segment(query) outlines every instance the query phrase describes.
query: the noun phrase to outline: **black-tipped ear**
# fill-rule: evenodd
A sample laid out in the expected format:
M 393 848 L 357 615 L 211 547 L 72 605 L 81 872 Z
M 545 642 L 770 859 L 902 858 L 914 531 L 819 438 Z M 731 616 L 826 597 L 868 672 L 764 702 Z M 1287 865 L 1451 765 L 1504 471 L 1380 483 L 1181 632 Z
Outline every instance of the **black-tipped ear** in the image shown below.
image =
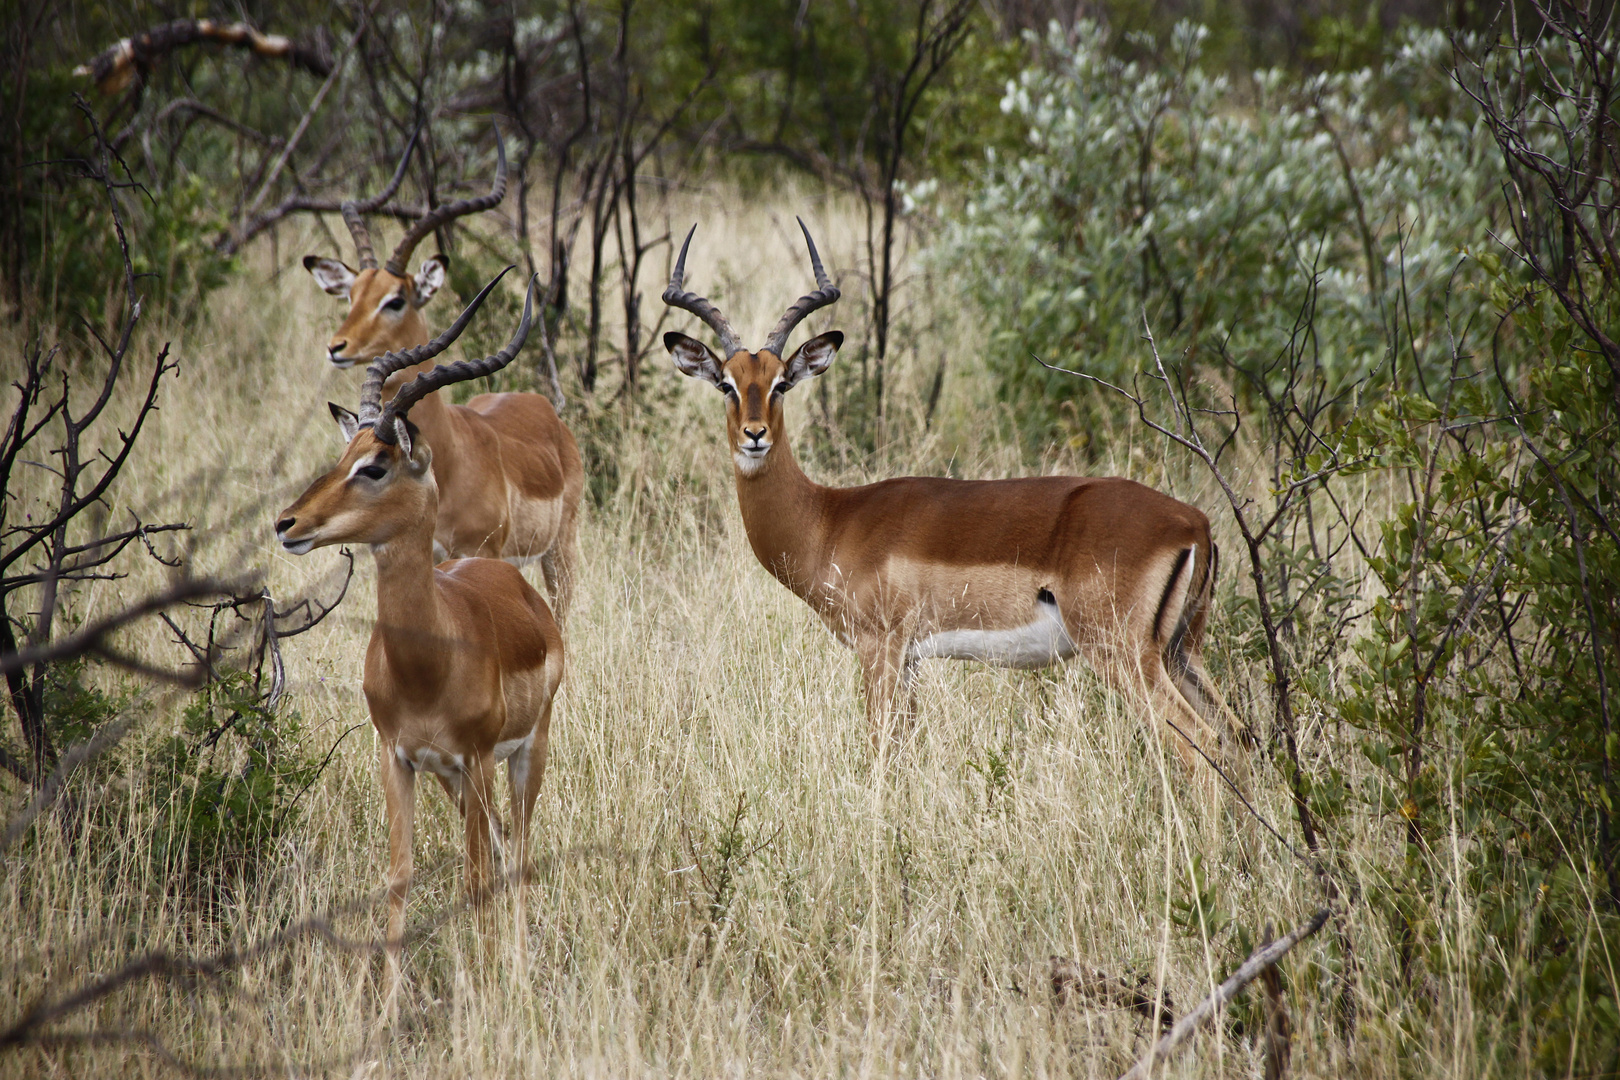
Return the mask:
M 803 343 L 795 352 L 786 365 L 783 382 L 790 387 L 805 379 L 821 375 L 831 363 L 844 339 L 843 333 L 835 330 L 821 334 Z
M 329 409 L 341 432 L 346 442 L 351 441 L 359 428 L 359 419 L 357 415 L 336 403 L 329 402 Z
M 701 377 L 719 387 L 724 379 L 721 361 L 706 345 L 686 335 L 670 330 L 664 334 L 664 343 L 679 371 L 690 377 Z
M 449 257 L 442 253 L 438 253 L 424 262 L 413 280 L 416 307 L 424 306 L 442 286 L 446 280 Z
M 394 426 L 395 444 L 407 459 L 415 458 L 413 453 L 415 430 L 404 417 L 394 416 L 392 420 Z
M 314 255 L 307 255 L 303 260 L 303 265 L 314 277 L 323 290 L 330 294 L 347 298 L 356 276 L 354 271 L 341 261 Z

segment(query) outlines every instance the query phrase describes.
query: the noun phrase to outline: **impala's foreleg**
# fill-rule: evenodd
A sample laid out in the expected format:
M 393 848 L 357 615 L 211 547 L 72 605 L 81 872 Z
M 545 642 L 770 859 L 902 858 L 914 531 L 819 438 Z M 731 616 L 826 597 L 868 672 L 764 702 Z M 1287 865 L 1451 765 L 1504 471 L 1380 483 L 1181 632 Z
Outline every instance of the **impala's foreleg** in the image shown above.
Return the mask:
M 895 742 L 908 731 L 914 716 L 914 683 L 915 661 L 908 658 L 906 634 L 896 631 L 857 636 L 855 645 L 862 664 L 868 726 L 874 753 L 881 754 L 885 741 Z
M 475 905 L 483 904 L 491 894 L 494 882 L 492 825 L 495 812 L 493 754 L 486 752 L 471 755 L 466 764 L 462 784 L 465 807 L 466 862 L 465 871 L 465 888 L 468 899 Z
M 387 882 L 389 911 L 386 950 L 391 1002 L 400 978 L 400 954 L 403 946 L 405 903 L 413 871 L 413 847 L 415 784 L 415 771 L 398 757 L 392 744 L 382 742 L 380 748 L 380 776 L 384 792 L 386 813 L 389 830 L 390 862 Z

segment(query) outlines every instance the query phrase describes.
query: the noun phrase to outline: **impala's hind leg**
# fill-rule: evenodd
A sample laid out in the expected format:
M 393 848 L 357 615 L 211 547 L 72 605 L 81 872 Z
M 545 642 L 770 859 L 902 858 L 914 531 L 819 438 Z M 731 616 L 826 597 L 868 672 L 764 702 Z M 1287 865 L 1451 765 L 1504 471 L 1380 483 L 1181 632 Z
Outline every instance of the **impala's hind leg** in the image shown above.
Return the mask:
M 1167 669 L 1160 653 L 1155 648 L 1139 658 L 1140 676 L 1165 737 L 1192 774 L 1200 779 L 1200 785 L 1213 794 L 1217 785 L 1210 762 L 1220 762 L 1220 736 L 1183 694 L 1180 687 Z
M 540 557 L 541 567 L 551 599 L 551 607 L 559 626 L 564 622 L 572 597 L 577 556 L 577 513 L 565 506 L 558 534 L 550 548 Z
M 549 698 L 544 706 L 529 746 L 516 752 L 508 761 L 508 774 L 513 824 L 513 856 L 508 871 L 514 885 L 520 886 L 534 872 L 530 849 L 531 821 L 538 794 L 540 790 L 548 754 L 548 734 L 551 705 Z
M 436 772 L 432 774 L 458 812 L 458 816 L 465 817 L 465 806 L 462 789 L 458 784 L 454 783 L 442 774 Z
M 1191 591 L 1165 647 L 1165 663 L 1180 692 L 1208 723 L 1222 733 L 1223 745 L 1229 738 L 1238 746 L 1253 744 L 1252 734 L 1225 702 L 1203 664 L 1202 649 L 1218 566 L 1219 549 L 1211 542 L 1209 564 L 1196 589 Z

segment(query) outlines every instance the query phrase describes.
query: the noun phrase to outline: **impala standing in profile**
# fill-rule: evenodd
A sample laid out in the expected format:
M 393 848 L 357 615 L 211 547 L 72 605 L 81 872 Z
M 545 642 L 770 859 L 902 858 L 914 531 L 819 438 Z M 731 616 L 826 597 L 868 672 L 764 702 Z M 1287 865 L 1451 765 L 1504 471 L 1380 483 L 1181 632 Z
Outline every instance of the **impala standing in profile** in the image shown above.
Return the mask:
M 466 822 L 466 891 L 475 902 L 487 898 L 494 884 L 491 848 L 500 839 L 493 778 L 498 762 L 507 762 L 512 820 L 510 872 L 521 873 L 527 860 L 529 826 L 546 761 L 551 707 L 563 672 L 563 643 L 558 626 L 545 602 L 512 564 L 502 560 L 463 557 L 434 566 L 434 529 L 438 500 L 432 442 L 406 415 L 442 387 L 495 372 L 513 359 L 530 331 L 535 285 L 531 282 L 519 329 L 504 350 L 484 359 L 435 366 L 406 383 L 385 405 L 381 397 L 387 377 L 429 362 L 455 340 L 494 285 L 492 281 L 444 334 L 424 346 L 381 356 L 368 367 L 358 415 L 331 405 L 348 445 L 337 464 L 279 516 L 275 530 L 282 547 L 296 555 L 341 542 L 370 544 L 378 566 L 377 615 L 365 660 L 363 690 L 378 739 L 390 839 L 388 956 L 396 987 L 411 872 L 416 773 L 431 772 L 456 802 Z
M 520 564 L 538 558 L 559 617 L 566 615 L 574 575 L 577 513 L 585 478 L 578 446 L 546 397 L 531 393 L 480 394 L 463 405 L 449 404 L 433 392 L 416 404 L 412 418 L 434 449 L 433 467 L 440 494 L 434 541 L 437 555 L 505 558 Z M 333 259 L 307 255 L 303 262 L 326 292 L 348 299 L 349 313 L 328 344 L 327 357 L 339 369 L 426 343 L 431 335 L 421 310 L 444 283 L 448 257 L 435 253 L 412 276 L 406 267 L 418 243 L 449 221 L 496 206 L 504 195 L 507 175 L 504 148 L 497 129 L 498 169 L 492 190 L 484 196 L 442 204 L 415 222 L 380 269 L 363 216 L 382 206 L 397 190 L 415 143 L 413 139 L 387 189 L 370 200 L 343 203 L 343 215 L 356 244 L 360 270 Z M 396 373 L 383 388 L 384 402 L 419 370 L 409 369 Z
M 700 318 L 718 335 L 724 358 L 684 333 L 668 332 L 663 339 L 681 373 L 710 382 L 725 398 L 728 437 L 744 528 L 758 561 L 816 612 L 839 639 L 856 650 L 863 667 L 867 717 L 875 746 L 892 718 L 912 715 L 914 665 L 927 657 L 975 660 L 1031 669 L 1083 654 L 1110 683 L 1125 692 L 1144 685 L 1159 716 L 1212 752 L 1220 738 L 1210 721 L 1236 727 L 1205 673 L 1200 654 L 1218 558 L 1205 514 L 1129 479 L 1056 476 L 988 481 L 906 477 L 848 489 L 819 486 L 802 472 L 787 441 L 782 400 L 793 387 L 827 370 L 844 338 L 837 330 L 811 338 L 783 360 L 788 336 L 803 317 L 839 299 L 801 220 L 818 289 L 791 305 L 758 352 L 749 352 L 712 302 L 682 289 L 689 232 L 663 300 Z M 1172 735 L 1172 743 L 1189 768 L 1195 761 L 1193 748 Z

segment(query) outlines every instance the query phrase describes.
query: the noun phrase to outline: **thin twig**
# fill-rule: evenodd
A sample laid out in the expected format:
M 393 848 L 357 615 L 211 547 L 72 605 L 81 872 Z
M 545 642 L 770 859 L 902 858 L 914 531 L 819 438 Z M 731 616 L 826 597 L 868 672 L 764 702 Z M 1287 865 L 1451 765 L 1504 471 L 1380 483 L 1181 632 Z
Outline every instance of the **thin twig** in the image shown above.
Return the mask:
M 333 65 L 332 70 L 315 94 L 297 126 L 269 171 L 259 190 L 243 215 L 244 219 L 252 218 L 257 214 L 293 152 L 307 130 L 314 115 L 341 74 L 354 47 L 369 25 L 369 16 L 379 0 L 374 0 L 359 20 L 341 55 Z
M 180 583 L 161 593 L 155 594 L 73 634 L 52 642 L 0 655 L 0 675 L 32 666 L 54 662 L 93 652 L 104 654 L 108 652 L 104 645 L 106 637 L 130 623 L 186 601 L 235 591 L 235 584 L 211 579 L 192 579 Z

